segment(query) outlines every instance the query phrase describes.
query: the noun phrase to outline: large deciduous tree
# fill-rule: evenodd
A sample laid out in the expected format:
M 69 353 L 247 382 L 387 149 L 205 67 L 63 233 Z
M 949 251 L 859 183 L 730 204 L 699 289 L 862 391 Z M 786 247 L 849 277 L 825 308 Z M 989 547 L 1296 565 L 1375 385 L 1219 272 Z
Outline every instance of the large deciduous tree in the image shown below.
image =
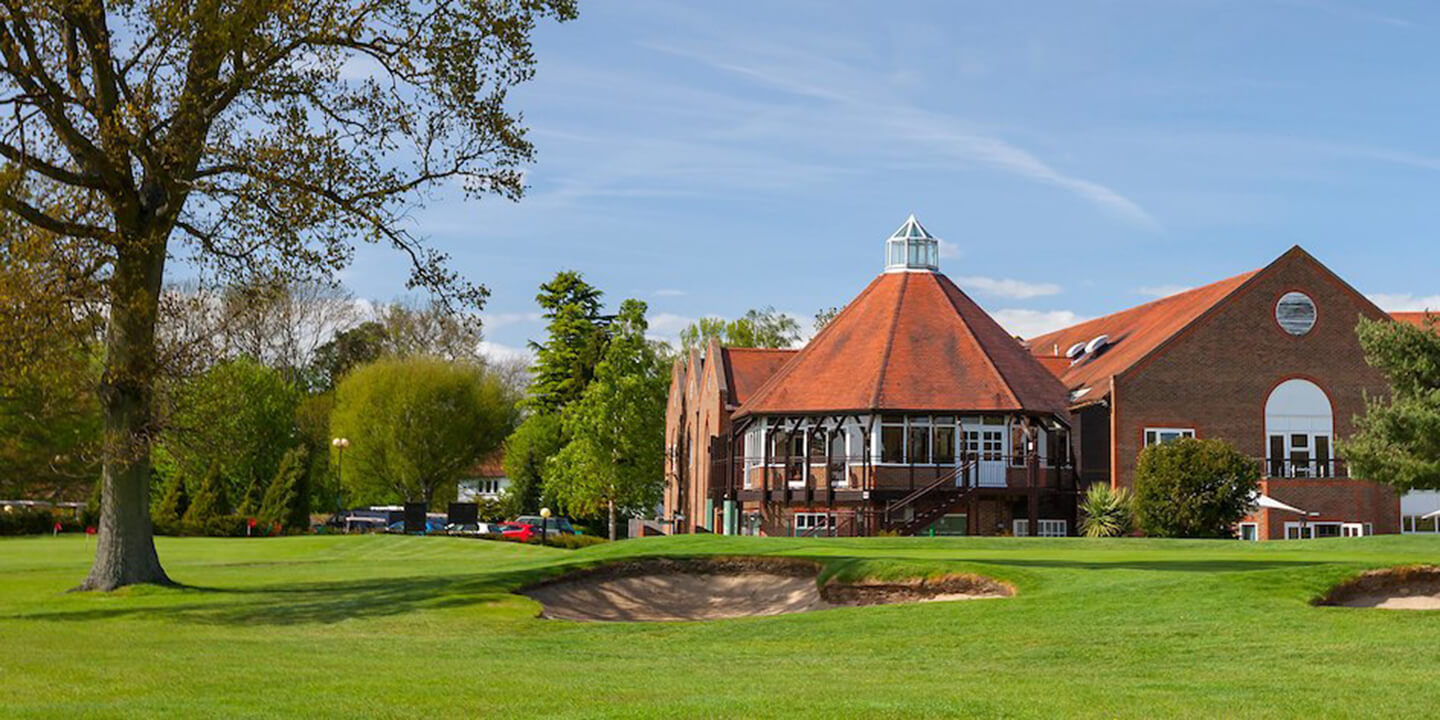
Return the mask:
M 477 365 L 454 363 L 434 358 L 388 358 L 352 371 L 337 387 L 335 407 L 331 417 L 332 434 L 350 439 L 342 480 L 353 497 L 362 502 L 422 501 L 431 505 L 443 490 L 450 489 L 481 456 L 495 449 L 513 428 L 516 401 L 501 381 Z
M 561 271 L 550 281 L 542 285 L 536 299 L 547 321 L 547 335 L 544 342 L 530 342 L 535 357 L 522 406 L 526 416 L 505 443 L 504 467 L 511 482 L 503 501 L 506 513 L 512 516 L 537 511 L 545 493 L 545 481 L 552 458 L 564 446 L 566 438 L 560 416 L 562 410 L 581 396 L 593 378 L 607 343 L 610 319 L 602 314 L 602 291 L 587 283 L 577 271 Z
M 194 484 L 214 465 L 227 494 L 239 508 L 254 487 L 257 495 L 274 477 L 286 452 L 299 443 L 294 420 L 301 395 L 279 370 L 262 365 L 254 359 L 243 357 L 218 363 L 199 376 L 179 382 L 170 401 L 176 407 L 166 421 L 158 442 L 167 461 L 163 471 L 176 473 Z
M 1351 475 L 1385 483 L 1400 491 L 1416 489 L 1440 489 L 1440 321 L 1432 317 L 1424 328 L 1395 322 L 1362 320 L 1357 331 L 1369 363 L 1383 372 L 1391 384 L 1390 398 L 1368 398 L 1366 414 L 1357 419 L 1357 432 L 1349 440 L 1340 442 L 1339 449 L 1350 465 Z
M 9 0 L 0 5 L 0 207 L 38 229 L 74 241 L 83 260 L 74 271 L 104 284 L 109 312 L 99 396 L 103 412 L 103 497 L 96 559 L 82 589 L 110 589 L 133 583 L 170 582 L 155 551 L 147 506 L 156 360 L 156 325 L 167 261 L 193 261 L 202 273 L 323 278 L 350 261 L 355 240 L 390 244 L 413 260 L 412 283 L 479 306 L 485 289 L 466 284 L 402 224 L 427 189 L 443 183 L 474 195 L 520 196 L 523 166 L 534 155 L 519 120 L 506 106 L 507 91 L 533 74 L 532 30 L 540 19 L 573 17 L 575 0 L 307 0 L 295 3 L 261 0 Z
M 612 336 L 593 379 L 579 399 L 565 408 L 560 416 L 569 442 L 553 459 L 545 486 L 566 508 L 580 514 L 607 513 L 610 538 L 615 540 L 618 511 L 647 512 L 659 502 L 664 487 L 662 470 L 664 414 L 668 384 L 667 365 L 653 343 L 646 339 L 645 303 L 635 300 L 626 300 L 612 326 Z

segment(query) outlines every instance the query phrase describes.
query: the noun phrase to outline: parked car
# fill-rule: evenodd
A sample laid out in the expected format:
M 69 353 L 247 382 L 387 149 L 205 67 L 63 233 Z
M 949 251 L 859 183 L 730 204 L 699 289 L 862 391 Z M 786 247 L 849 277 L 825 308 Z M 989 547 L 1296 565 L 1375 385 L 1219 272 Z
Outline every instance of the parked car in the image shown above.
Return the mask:
M 508 539 L 514 539 L 524 542 L 528 542 L 534 538 L 536 534 L 536 526 L 523 523 L 510 523 L 501 526 L 502 530 L 501 535 Z
M 426 518 L 424 533 L 441 533 L 445 532 L 445 524 L 442 518 Z M 389 524 L 387 531 L 395 533 L 405 533 L 405 525 L 403 520 Z
M 452 523 L 445 526 L 445 533 L 453 535 L 499 535 L 503 533 L 503 524 L 497 523 L 477 522 L 475 523 Z
M 544 526 L 547 533 L 552 534 L 572 535 L 577 533 L 570 521 L 566 518 L 560 517 L 552 517 L 544 520 Z M 537 515 L 532 516 L 520 516 L 513 522 L 532 525 L 538 533 L 542 523 L 542 518 Z

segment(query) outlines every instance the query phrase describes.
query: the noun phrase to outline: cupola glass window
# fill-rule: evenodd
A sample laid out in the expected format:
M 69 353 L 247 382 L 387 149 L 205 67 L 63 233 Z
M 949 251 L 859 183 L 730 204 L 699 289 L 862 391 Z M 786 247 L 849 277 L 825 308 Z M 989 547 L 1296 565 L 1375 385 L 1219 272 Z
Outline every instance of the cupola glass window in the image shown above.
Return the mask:
M 938 271 L 938 239 L 933 236 L 911 215 L 907 220 L 887 241 L 886 271 L 921 270 Z

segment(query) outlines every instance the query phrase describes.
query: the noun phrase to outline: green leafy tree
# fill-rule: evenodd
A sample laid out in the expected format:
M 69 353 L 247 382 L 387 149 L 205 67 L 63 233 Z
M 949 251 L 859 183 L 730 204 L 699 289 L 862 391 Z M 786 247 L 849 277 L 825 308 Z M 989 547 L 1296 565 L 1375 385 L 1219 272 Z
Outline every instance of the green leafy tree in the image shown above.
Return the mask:
M 1140 454 L 1136 471 L 1133 507 L 1138 524 L 1147 535 L 1159 537 L 1230 537 L 1235 523 L 1248 514 L 1253 498 L 1258 492 L 1259 469 L 1254 461 L 1223 440 L 1184 438 L 1174 442 L 1148 447 Z
M 580 272 L 562 271 L 555 278 L 541 286 L 537 300 L 547 321 L 547 341 L 530 345 L 536 356 L 525 404 L 532 412 L 543 414 L 556 412 L 569 403 L 579 398 L 593 377 L 607 340 L 608 320 L 601 313 L 601 291 L 585 282 Z
M 1118 537 L 1130 533 L 1134 525 L 1131 492 L 1126 488 L 1112 489 L 1109 484 L 1097 484 L 1090 487 L 1080 503 L 1080 531 L 1084 537 Z
M 1432 318 L 1427 327 L 1421 328 L 1396 322 L 1362 320 L 1357 330 L 1369 364 L 1385 373 L 1391 387 L 1390 398 L 1367 398 L 1366 414 L 1356 419 L 1357 433 L 1339 444 L 1339 450 L 1349 463 L 1351 475 L 1382 482 L 1402 492 L 1414 489 L 1440 489 L 1440 323 Z
M 813 330 L 818 333 L 828 326 L 839 313 L 841 308 L 833 306 L 832 307 L 824 308 L 816 312 L 813 323 Z
M 377 321 L 367 321 L 355 327 L 338 332 L 332 339 L 318 347 L 308 369 L 309 383 L 317 392 L 332 390 L 342 377 L 353 368 L 376 361 L 385 354 L 387 347 L 387 333 L 384 324 Z
M 564 446 L 561 420 L 557 414 L 536 414 L 527 416 L 505 442 L 505 450 L 503 463 L 506 475 L 510 482 L 501 500 L 504 514 L 510 517 L 536 512 L 542 507 L 546 465 Z
M 36 229 L 80 244 L 83 261 L 66 270 L 71 278 L 103 284 L 107 313 L 104 369 L 98 394 L 104 418 L 101 521 L 94 565 L 82 589 L 110 589 L 134 583 L 169 583 L 154 547 L 150 517 L 150 442 L 156 429 L 154 390 L 161 371 L 156 330 L 167 263 L 190 260 L 203 273 L 239 278 L 274 271 L 299 278 L 330 277 L 351 260 L 355 241 L 388 244 L 412 259 L 411 282 L 479 308 L 486 291 L 463 282 L 435 251 L 406 231 L 405 222 L 435 187 L 460 187 L 469 196 L 491 193 L 518 199 L 533 151 L 518 117 L 506 105 L 510 88 L 532 77 L 536 58 L 529 39 L 538 20 L 574 17 L 574 0 L 468 0 L 458 3 L 323 0 L 301 3 L 38 0 L 0 8 L 0 93 L 13 110 L 0 116 L 0 153 L 6 160 L 0 207 Z M 346 70 L 366 66 L 361 78 Z
M 215 462 L 205 474 L 182 518 L 183 524 L 195 529 L 205 529 L 212 521 L 230 514 L 230 507 L 225 485 L 222 479 L 219 464 Z
M 308 466 L 305 447 L 301 446 L 292 449 L 286 453 L 274 478 L 266 490 L 258 513 L 260 521 L 268 525 L 278 524 L 286 528 L 303 528 L 308 526 L 308 508 L 305 502 L 305 485 Z
M 722 344 L 732 347 L 783 348 L 792 347 L 800 338 L 799 322 L 767 305 L 764 309 L 751 309 L 739 318 L 728 322 L 720 318 L 702 318 L 683 330 L 680 337 L 682 348 L 704 348 L 711 338 L 719 339 Z
M 645 304 L 637 300 L 625 300 L 612 327 L 612 337 L 593 380 L 580 399 L 563 409 L 561 422 L 568 441 L 547 467 L 546 488 L 567 510 L 584 515 L 606 513 L 610 539 L 616 538 L 617 515 L 621 512 L 647 512 L 659 502 L 663 491 L 663 428 L 668 380 L 665 363 L 646 336 Z
M 418 357 L 385 359 L 350 372 L 337 387 L 335 408 L 331 417 L 332 434 L 349 438 L 343 482 L 358 502 L 421 501 L 433 506 L 442 491 L 453 491 L 462 474 L 483 455 L 494 450 L 512 429 L 515 415 L 515 400 L 500 380 L 474 365 Z
M 284 453 L 298 442 L 294 420 L 301 395 L 280 371 L 267 367 L 247 356 L 215 364 L 200 376 L 182 383 L 172 398 L 175 408 L 160 441 L 160 449 L 172 459 L 176 471 L 189 478 L 200 477 L 213 464 L 217 465 L 230 497 L 243 498 L 254 485 L 258 494 L 274 476 Z
M 27 226 L 19 217 L 0 211 L 0 496 L 55 500 L 75 500 L 83 497 L 99 474 L 101 428 L 98 399 L 95 390 L 100 376 L 101 336 L 103 328 L 98 289 L 88 282 L 70 282 L 68 270 L 80 261 L 75 244 Z

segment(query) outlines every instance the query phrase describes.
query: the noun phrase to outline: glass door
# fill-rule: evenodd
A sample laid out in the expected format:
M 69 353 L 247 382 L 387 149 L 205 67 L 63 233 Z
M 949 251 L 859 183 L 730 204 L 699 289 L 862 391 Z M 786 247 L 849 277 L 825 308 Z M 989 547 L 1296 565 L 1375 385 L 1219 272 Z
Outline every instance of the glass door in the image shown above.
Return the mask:
M 967 426 L 964 433 L 967 452 L 976 462 L 970 471 L 971 486 L 988 487 L 1002 487 L 1006 486 L 1005 445 L 1005 434 L 1003 426 Z

